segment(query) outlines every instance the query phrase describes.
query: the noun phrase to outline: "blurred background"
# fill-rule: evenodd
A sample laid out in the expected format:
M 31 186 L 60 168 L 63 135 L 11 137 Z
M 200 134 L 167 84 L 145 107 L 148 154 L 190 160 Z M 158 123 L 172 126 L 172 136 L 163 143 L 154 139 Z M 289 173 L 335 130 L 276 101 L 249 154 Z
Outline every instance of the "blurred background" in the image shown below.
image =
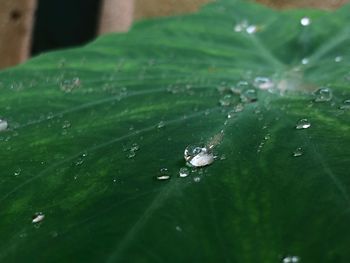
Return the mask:
M 106 33 L 127 31 L 134 20 L 153 17 L 173 15 L 196 11 L 202 5 L 213 0 L 0 0 L 0 69 L 16 65 L 33 56 L 49 50 L 54 50 L 82 45 L 92 40 L 97 36 Z M 311 7 L 315 8 L 332 9 L 336 8 L 350 0 L 257 0 L 260 2 L 278 8 Z

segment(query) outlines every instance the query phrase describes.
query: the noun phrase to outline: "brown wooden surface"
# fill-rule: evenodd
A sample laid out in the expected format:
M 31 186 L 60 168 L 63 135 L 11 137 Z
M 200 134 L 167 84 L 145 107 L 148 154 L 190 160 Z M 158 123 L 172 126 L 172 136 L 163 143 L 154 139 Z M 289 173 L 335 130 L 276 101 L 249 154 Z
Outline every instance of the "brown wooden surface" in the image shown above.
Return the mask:
M 307 7 L 325 9 L 334 9 L 338 8 L 348 2 L 350 1 L 348 0 L 257 0 L 257 1 L 270 6 L 278 8 L 296 8 Z
M 27 59 L 29 55 L 31 38 L 33 23 L 33 17 L 35 9 L 36 0 L 0 0 L 0 68 L 4 68 L 10 66 L 15 65 Z

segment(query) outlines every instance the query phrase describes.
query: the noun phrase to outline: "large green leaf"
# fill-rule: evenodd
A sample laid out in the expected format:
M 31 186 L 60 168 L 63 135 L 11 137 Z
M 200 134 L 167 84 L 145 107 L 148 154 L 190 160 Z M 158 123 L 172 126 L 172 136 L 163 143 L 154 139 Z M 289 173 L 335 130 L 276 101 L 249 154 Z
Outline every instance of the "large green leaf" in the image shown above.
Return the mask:
M 130 33 L 105 36 L 85 47 L 42 55 L 21 66 L 1 73 L 1 118 L 7 121 L 9 129 L 1 132 L 0 193 L 0 262 L 289 262 L 349 262 L 350 226 L 349 168 L 350 160 L 350 109 L 344 101 L 350 98 L 349 82 L 350 10 L 349 5 L 333 13 L 308 10 L 278 12 L 256 4 L 230 0 L 222 0 L 204 7 L 198 14 L 142 22 L 135 25 Z M 213 145 L 217 159 L 208 167 L 191 169 L 190 175 L 184 178 L 178 176 L 179 169 L 185 166 L 183 154 L 186 146 Z M 295 129 L 299 120 L 307 118 L 311 126 L 305 129 Z M 32 224 L 32 217 L 37 211 L 46 215 L 43 221 Z M 168 168 L 169 180 L 155 180 L 163 168 Z M 244 20 L 252 27 L 236 33 Z M 305 16 L 311 19 L 311 25 L 301 26 L 301 20 Z M 313 92 L 325 86 L 322 96 Z

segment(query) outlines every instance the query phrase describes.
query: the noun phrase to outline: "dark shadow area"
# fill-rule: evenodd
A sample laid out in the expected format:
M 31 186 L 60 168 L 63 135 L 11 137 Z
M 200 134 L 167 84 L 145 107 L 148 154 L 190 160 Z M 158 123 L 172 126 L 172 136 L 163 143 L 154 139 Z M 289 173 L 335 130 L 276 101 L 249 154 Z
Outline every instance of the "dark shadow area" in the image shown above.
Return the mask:
M 45 51 L 81 45 L 91 40 L 96 36 L 96 32 L 100 7 L 100 0 L 39 0 L 35 20 L 34 33 L 32 47 L 32 55 L 34 55 Z

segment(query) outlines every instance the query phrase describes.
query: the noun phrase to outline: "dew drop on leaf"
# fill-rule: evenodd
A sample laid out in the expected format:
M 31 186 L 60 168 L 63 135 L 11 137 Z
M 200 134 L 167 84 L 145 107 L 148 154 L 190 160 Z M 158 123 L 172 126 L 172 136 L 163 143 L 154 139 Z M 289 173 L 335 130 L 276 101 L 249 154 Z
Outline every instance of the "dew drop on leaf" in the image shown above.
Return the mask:
M 304 154 L 303 149 L 299 147 L 299 149 L 298 147 L 295 151 L 294 149 L 293 156 L 294 157 L 299 157 L 303 155 Z
M 3 131 L 4 131 L 8 128 L 8 124 L 6 120 L 4 120 L 0 119 L 0 132 Z
M 19 176 L 21 173 L 22 169 L 20 168 L 16 168 L 14 172 L 14 176 Z
M 336 56 L 334 60 L 334 61 L 338 63 L 342 61 L 343 59 L 343 57 L 341 56 Z
M 246 32 L 249 34 L 253 34 L 257 32 L 257 26 L 255 25 L 251 25 L 246 28 Z
M 198 176 L 197 176 L 193 178 L 193 181 L 197 183 L 199 183 L 201 180 L 202 179 Z
M 222 98 L 219 100 L 219 104 L 222 106 L 230 106 L 232 102 L 232 95 L 228 94 L 226 95 Z
M 161 181 L 170 179 L 170 175 L 168 169 L 166 168 L 161 168 L 158 175 L 157 175 L 156 179 Z
M 34 214 L 32 218 L 32 223 L 35 224 L 42 222 L 44 220 L 45 216 L 42 212 L 38 212 Z
M 245 103 L 254 102 L 258 101 L 257 100 L 257 94 L 256 90 L 252 89 L 249 89 L 245 91 L 241 96 L 241 101 Z
M 185 167 L 181 168 L 180 168 L 179 172 L 179 176 L 182 178 L 187 177 L 189 174 L 189 169 Z
M 307 58 L 303 58 L 301 62 L 303 65 L 307 65 L 309 63 L 309 59 Z
M 308 17 L 303 17 L 302 19 L 301 17 L 300 24 L 303 26 L 309 26 L 311 23 L 311 19 Z
M 295 263 L 299 262 L 299 257 L 297 256 L 288 256 L 284 258 L 283 257 L 282 263 Z
M 333 96 L 332 93 L 331 89 L 323 87 L 314 92 L 315 97 L 314 101 L 317 102 L 326 102 L 331 100 Z
M 254 80 L 254 86 L 262 90 L 268 90 L 273 88 L 274 86 L 274 84 L 272 80 L 266 77 L 256 77 Z
M 192 167 L 203 167 L 212 164 L 214 161 L 214 156 L 212 152 L 206 147 L 193 146 L 189 146 L 185 149 L 184 153 L 184 157 L 188 165 Z
M 306 129 L 310 127 L 311 125 L 311 123 L 306 119 L 302 119 L 298 121 L 296 125 L 296 129 Z
M 341 106 L 339 108 L 342 110 L 349 110 L 350 108 L 350 99 L 346 100 L 345 100 Z
M 160 129 L 164 127 L 165 127 L 165 122 L 164 121 L 160 121 L 157 125 L 157 128 Z

